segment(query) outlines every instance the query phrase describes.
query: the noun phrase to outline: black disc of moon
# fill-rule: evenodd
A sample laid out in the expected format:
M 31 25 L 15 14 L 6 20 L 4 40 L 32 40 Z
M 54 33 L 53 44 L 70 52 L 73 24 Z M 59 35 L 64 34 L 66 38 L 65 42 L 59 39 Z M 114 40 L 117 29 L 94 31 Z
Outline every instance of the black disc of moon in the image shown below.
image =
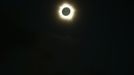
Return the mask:
M 62 11 L 62 13 L 64 16 L 68 16 L 70 13 L 70 9 L 67 7 L 65 7 Z

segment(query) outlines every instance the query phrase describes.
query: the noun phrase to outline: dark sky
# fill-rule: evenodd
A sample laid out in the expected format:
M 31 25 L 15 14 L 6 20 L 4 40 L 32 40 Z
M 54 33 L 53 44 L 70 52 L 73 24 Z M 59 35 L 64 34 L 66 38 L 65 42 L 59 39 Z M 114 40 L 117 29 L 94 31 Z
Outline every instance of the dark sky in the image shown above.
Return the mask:
M 70 3 L 75 4 L 76 8 L 78 11 L 77 15 L 75 19 L 72 23 L 68 23 L 56 18 L 55 11 L 58 4 L 62 0 L 4 0 L 0 2 L 0 23 L 2 32 L 1 36 L 1 40 L 2 46 L 0 50 L 0 75 L 13 75 L 11 74 L 18 75 L 128 75 L 128 40 L 126 31 L 128 30 L 126 26 L 130 24 L 128 18 L 129 20 L 128 8 L 131 7 L 131 4 L 128 5 L 128 2 L 123 0 L 72 0 L 74 1 L 68 0 Z M 67 27 L 66 25 L 71 25 Z

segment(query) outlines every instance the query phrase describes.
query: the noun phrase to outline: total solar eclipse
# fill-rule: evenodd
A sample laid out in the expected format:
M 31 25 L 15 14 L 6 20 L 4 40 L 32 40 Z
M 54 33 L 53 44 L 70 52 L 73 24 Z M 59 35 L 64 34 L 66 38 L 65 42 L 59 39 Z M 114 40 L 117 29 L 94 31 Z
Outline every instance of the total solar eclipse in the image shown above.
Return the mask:
M 67 3 L 63 3 L 60 7 L 59 5 L 58 13 L 59 17 L 63 20 L 70 20 L 68 21 L 72 20 L 75 14 L 75 10 L 73 6 L 71 4 Z

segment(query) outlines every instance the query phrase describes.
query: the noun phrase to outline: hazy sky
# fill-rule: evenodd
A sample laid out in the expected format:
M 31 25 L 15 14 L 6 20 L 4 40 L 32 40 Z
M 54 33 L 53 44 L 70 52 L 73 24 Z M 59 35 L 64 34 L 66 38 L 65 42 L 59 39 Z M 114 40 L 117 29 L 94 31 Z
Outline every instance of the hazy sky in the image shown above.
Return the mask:
M 10 74 L 25 75 L 45 75 L 43 74 L 50 75 L 87 75 L 92 73 L 95 75 L 105 74 L 108 75 L 110 74 L 115 75 L 126 75 L 128 71 L 128 40 L 126 36 L 126 26 L 129 25 L 128 20 L 129 17 L 128 12 L 128 2 L 121 0 L 66 0 L 69 2 L 77 9 L 76 16 L 72 22 L 68 22 L 60 20 L 57 16 L 57 8 L 63 0 L 12 0 L 14 1 L 8 0 L 3 0 L 2 2 L 0 1 L 1 12 L 0 23 L 2 30 L 3 35 L 1 33 L 2 41 L 2 49 L 0 49 L 0 69 L 2 69 L 0 73 Z

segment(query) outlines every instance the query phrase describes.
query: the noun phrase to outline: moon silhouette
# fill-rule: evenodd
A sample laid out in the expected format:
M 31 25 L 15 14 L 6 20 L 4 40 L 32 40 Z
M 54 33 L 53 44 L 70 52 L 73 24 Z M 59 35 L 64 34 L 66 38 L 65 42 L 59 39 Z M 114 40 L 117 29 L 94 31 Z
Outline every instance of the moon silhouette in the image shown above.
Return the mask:
M 62 13 L 64 16 L 68 16 L 70 13 L 70 9 L 68 7 L 64 7 L 66 8 L 63 8 Z

